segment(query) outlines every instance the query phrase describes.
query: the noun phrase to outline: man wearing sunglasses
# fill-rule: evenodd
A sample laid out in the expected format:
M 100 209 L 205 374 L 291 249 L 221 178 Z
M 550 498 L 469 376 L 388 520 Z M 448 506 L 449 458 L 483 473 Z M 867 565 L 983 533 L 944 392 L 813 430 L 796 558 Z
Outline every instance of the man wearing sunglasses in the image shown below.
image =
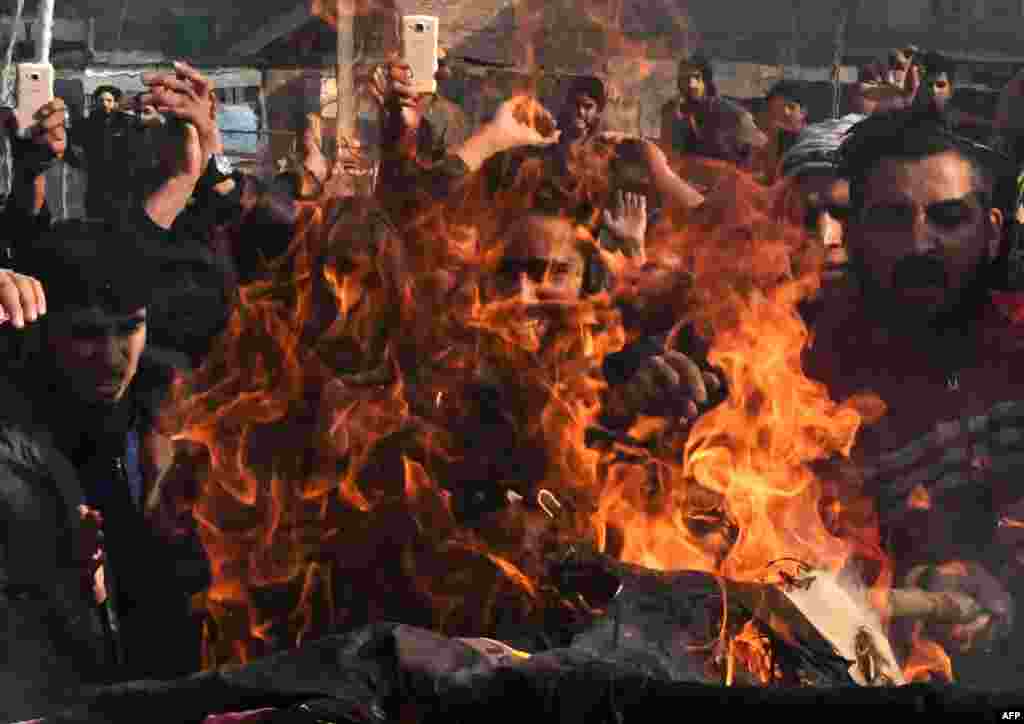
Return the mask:
M 886 413 L 861 429 L 853 456 L 867 489 L 875 495 L 882 539 L 907 585 L 966 593 L 974 597 L 985 613 L 962 625 L 928 632 L 951 653 L 958 682 L 994 688 L 1014 685 L 1002 672 L 1013 672 L 1020 663 L 991 653 L 1006 645 L 1013 627 L 1015 592 L 1010 585 L 1024 574 L 1024 539 L 1017 524 L 1024 497 L 1018 482 L 1024 472 L 1024 432 L 1020 412 L 1022 371 L 1020 336 L 992 300 L 991 288 L 1003 246 L 1003 211 L 992 202 L 997 181 L 1003 173 L 1003 159 L 992 150 L 951 134 L 942 119 L 927 111 L 909 109 L 873 116 L 853 127 L 841 149 L 841 175 L 849 180 L 850 215 L 844 232 L 854 283 L 844 303 L 830 304 L 816 325 L 816 340 L 808 357 L 809 374 L 825 382 L 835 400 L 870 390 L 883 400 Z M 1006 647 L 1021 652 L 1020 641 Z

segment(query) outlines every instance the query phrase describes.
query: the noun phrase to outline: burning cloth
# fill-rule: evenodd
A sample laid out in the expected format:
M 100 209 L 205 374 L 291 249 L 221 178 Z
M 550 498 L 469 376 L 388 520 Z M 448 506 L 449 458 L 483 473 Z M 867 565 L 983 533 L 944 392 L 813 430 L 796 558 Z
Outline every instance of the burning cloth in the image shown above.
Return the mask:
M 163 723 L 249 724 L 330 722 L 360 724 L 407 721 L 428 722 L 473 721 L 496 713 L 534 721 L 574 723 L 649 721 L 671 708 L 697 704 L 809 708 L 832 704 L 886 707 L 891 712 L 987 714 L 994 722 L 1001 711 L 1022 709 L 1022 695 L 989 695 L 919 685 L 897 688 L 838 687 L 833 689 L 753 687 L 728 690 L 687 680 L 675 681 L 653 676 L 632 665 L 603 658 L 578 648 L 554 650 L 526 658 L 494 643 L 450 639 L 422 629 L 389 623 L 325 638 L 298 649 L 236 669 L 204 673 L 175 683 L 139 682 L 104 690 L 74 711 L 46 720 L 47 724 L 146 722 Z M 246 715 L 210 716 L 235 711 Z

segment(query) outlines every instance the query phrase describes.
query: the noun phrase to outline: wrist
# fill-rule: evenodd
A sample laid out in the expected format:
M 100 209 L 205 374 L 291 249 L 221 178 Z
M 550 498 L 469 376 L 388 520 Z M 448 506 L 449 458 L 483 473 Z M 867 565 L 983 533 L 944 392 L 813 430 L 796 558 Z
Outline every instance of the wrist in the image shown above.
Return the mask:
M 479 135 L 481 143 L 482 150 L 492 155 L 510 150 L 514 146 L 505 142 L 493 121 L 484 124 Z

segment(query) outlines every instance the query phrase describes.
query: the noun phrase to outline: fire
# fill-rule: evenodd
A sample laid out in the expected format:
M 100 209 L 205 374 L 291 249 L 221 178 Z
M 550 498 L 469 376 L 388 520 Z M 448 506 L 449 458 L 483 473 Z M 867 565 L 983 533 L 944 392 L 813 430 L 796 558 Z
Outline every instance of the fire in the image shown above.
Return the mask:
M 919 484 L 912 489 L 907 498 L 907 508 L 913 510 L 927 510 L 931 509 L 931 497 L 929 492 L 924 486 Z
M 624 347 L 628 334 L 612 293 L 551 307 L 545 320 L 528 317 L 519 302 L 487 299 L 480 277 L 492 271 L 499 255 L 494 219 L 529 204 L 529 178 L 493 202 L 473 193 L 426 211 L 399 233 L 367 203 L 306 207 L 292 249 L 268 280 L 243 289 L 227 331 L 207 365 L 176 389 L 168 420 L 200 483 L 194 512 L 213 565 L 213 584 L 202 602 L 209 615 L 204 655 L 208 665 L 245 660 L 307 640 L 334 628 L 390 618 L 465 636 L 495 635 L 501 624 L 538 625 L 553 606 L 568 605 L 544 578 L 546 554 L 563 543 L 586 544 L 622 560 L 659 570 L 696 569 L 736 581 L 778 582 L 773 562 L 785 558 L 837 572 L 855 556 L 881 563 L 875 586 L 888 585 L 887 566 L 868 535 L 872 523 L 856 488 L 826 500 L 826 484 L 843 488 L 843 476 L 825 479 L 813 467 L 824 459 L 847 457 L 864 416 L 860 406 L 833 402 L 823 387 L 804 376 L 801 358 L 810 338 L 796 305 L 817 287 L 815 273 L 796 274 L 793 231 L 768 223 L 756 190 L 738 178 L 728 208 L 713 204 L 684 231 L 661 240 L 649 252 L 684 260 L 697 289 L 688 322 L 710 342 L 709 360 L 728 381 L 729 397 L 689 429 L 672 421 L 643 418 L 609 445 L 590 444 L 606 385 L 598 369 L 605 356 Z M 768 645 L 751 621 L 728 638 L 730 682 L 741 667 L 764 684 L 776 679 Z M 464 522 L 455 504 L 473 503 L 472 487 L 501 492 L 504 510 L 481 514 L 479 526 Z M 480 415 L 486 392 L 498 395 L 498 414 Z M 437 271 L 451 268 L 458 282 L 452 289 Z M 579 245 L 595 243 L 580 229 Z
M 766 685 L 772 683 L 776 676 L 775 668 L 772 657 L 772 651 L 770 639 L 762 633 L 754 622 L 748 621 L 737 635 L 730 640 L 727 666 L 726 685 L 731 687 L 735 682 L 736 663 L 738 663 L 754 676 L 760 684 Z
M 923 624 L 915 623 L 913 627 L 912 638 L 912 650 L 904 664 L 903 671 L 905 679 L 910 683 L 931 681 L 936 677 L 942 681 L 949 683 L 953 681 L 952 661 L 941 645 L 923 636 Z
M 658 469 L 664 496 L 657 512 L 641 507 L 640 474 L 634 469 L 614 469 L 603 495 L 603 518 L 623 532 L 622 558 L 660 569 L 697 568 L 742 581 L 762 580 L 772 561 L 789 557 L 821 569 L 840 570 L 858 546 L 835 536 L 823 515 L 843 516 L 843 506 L 856 511 L 857 501 L 824 500 L 822 481 L 811 470 L 812 462 L 848 455 L 864 418 L 858 406 L 835 404 L 823 386 L 805 377 L 801 357 L 809 342 L 809 333 L 797 311 L 798 302 L 816 289 L 816 273 L 792 277 L 793 244 L 786 229 L 768 224 L 758 207 L 727 211 L 717 205 L 705 211 L 706 221 L 661 244 L 681 257 L 693 259 L 697 286 L 705 289 L 691 321 L 712 340 L 709 361 L 723 372 L 730 386 L 728 400 L 699 419 L 695 427 L 674 443 L 685 463 L 680 466 L 663 459 Z M 747 199 L 761 195 L 737 178 L 734 198 Z M 724 212 L 732 216 L 728 225 L 719 220 Z

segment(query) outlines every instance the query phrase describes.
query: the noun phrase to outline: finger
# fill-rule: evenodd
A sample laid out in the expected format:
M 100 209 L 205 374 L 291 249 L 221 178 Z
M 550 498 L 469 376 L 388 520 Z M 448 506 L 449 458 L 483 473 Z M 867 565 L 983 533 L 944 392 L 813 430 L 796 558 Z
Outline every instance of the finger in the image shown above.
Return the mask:
M 190 81 L 180 79 L 175 77 L 160 85 L 160 89 L 171 91 L 187 96 L 192 100 L 197 102 L 207 95 L 201 89 L 197 89 Z
M 653 368 L 649 366 L 645 366 L 634 375 L 623 391 L 624 398 L 631 411 L 636 412 L 646 409 L 650 400 L 658 396 L 658 386 L 655 380 L 655 374 Z
M 642 214 L 646 215 L 647 209 L 647 199 L 646 195 L 642 194 L 638 194 L 638 209 Z
M 549 146 L 557 143 L 561 135 L 561 131 L 556 131 L 550 136 L 543 136 L 538 132 L 532 129 L 531 132 L 524 145 L 537 146 Z
M 703 372 L 703 380 L 709 397 L 719 394 L 723 388 L 722 382 L 718 376 L 711 372 Z
M 615 225 L 615 220 L 609 210 L 605 209 L 602 213 L 603 224 L 607 227 L 611 227 Z
M 650 359 L 650 367 L 656 380 L 667 390 L 678 390 L 684 379 L 677 370 L 662 357 L 657 356 Z
M 162 83 L 148 87 L 147 91 L 140 96 L 140 100 L 143 104 L 158 107 L 161 103 L 200 102 L 201 96 L 185 82 L 175 79 L 168 83 Z
M 34 115 L 36 118 L 41 120 L 53 115 L 63 115 L 66 111 L 66 106 L 63 100 L 58 98 L 57 97 L 40 108 Z
M 39 123 L 39 127 L 45 132 L 50 131 L 59 127 L 63 127 L 67 124 L 66 115 L 62 110 L 59 112 L 53 112 L 43 117 Z
M 46 314 L 46 300 L 43 287 L 40 281 L 32 277 L 28 277 L 30 282 L 38 314 L 41 316 Z
M 30 322 L 36 321 L 38 317 L 38 311 L 35 300 L 35 292 L 32 279 L 23 275 L 15 274 L 14 279 L 23 313 L 23 318 Z
M 678 374 L 687 393 L 697 404 L 707 403 L 708 395 L 702 372 L 698 366 L 687 356 L 677 351 L 667 351 L 663 358 L 665 364 L 670 366 Z
M 207 94 L 213 91 L 213 84 L 212 80 L 186 62 L 180 61 L 175 61 L 173 65 L 176 71 L 177 76 L 190 82 L 199 95 Z

